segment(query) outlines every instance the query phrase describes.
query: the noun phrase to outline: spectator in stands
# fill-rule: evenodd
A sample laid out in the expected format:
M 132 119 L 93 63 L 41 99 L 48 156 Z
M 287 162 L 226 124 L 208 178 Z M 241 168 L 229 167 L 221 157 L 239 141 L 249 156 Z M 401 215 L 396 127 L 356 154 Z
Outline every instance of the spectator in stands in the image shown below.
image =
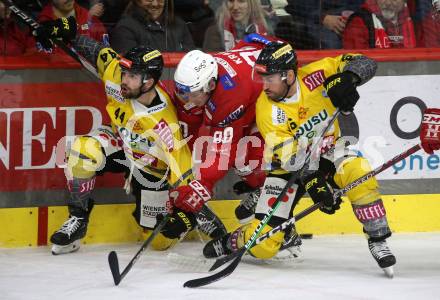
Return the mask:
M 33 48 L 36 50 L 34 45 L 35 43 L 33 39 L 30 35 L 28 31 L 22 30 L 20 29 L 11 17 L 11 13 L 9 9 L 6 8 L 4 4 L 0 0 L 0 54 L 8 56 L 16 56 L 24 54 L 27 50 L 31 52 Z
M 271 34 L 272 31 L 269 27 L 264 17 L 264 13 L 259 0 L 225 0 L 217 13 L 216 23 L 212 25 L 206 30 L 203 48 L 206 51 L 220 51 L 232 49 L 237 42 L 244 37 L 246 30 L 248 30 L 262 34 Z
M 358 10 L 364 0 L 288 0 L 288 4 L 285 9 L 288 13 L 292 15 L 294 26 L 293 31 L 298 33 L 295 44 L 297 49 L 337 49 L 342 47 L 342 40 L 341 35 L 345 27 L 346 18 L 343 14 Z
M 366 0 L 360 10 L 351 15 L 347 22 L 343 37 L 343 44 L 344 48 L 349 49 L 382 48 L 413 48 L 417 46 L 413 20 L 411 18 L 409 10 L 407 5 L 406 0 Z
M 124 53 L 128 50 L 136 46 L 148 46 L 163 52 L 187 51 L 195 48 L 191 35 L 187 26 L 182 19 L 174 15 L 174 5 L 172 0 L 131 0 L 127 7 L 125 12 L 121 19 L 116 25 L 111 33 L 110 42 L 113 48 L 120 53 Z
M 214 13 L 211 9 L 208 4 L 208 0 L 180 0 L 175 3 L 175 11 L 177 15 L 183 19 L 188 26 L 192 36 L 195 46 L 202 49 L 205 33 L 210 24 L 214 22 L 215 18 Z
M 120 19 L 125 9 L 129 2 L 129 0 L 77 0 L 77 3 L 84 7 L 88 9 L 90 14 L 99 18 L 106 28 L 109 33 L 111 30 L 116 24 Z
M 291 44 L 296 46 L 296 37 L 302 33 L 295 32 L 295 27 L 292 16 L 286 12 L 285 7 L 288 5 L 287 0 L 271 0 L 271 7 L 275 16 L 275 20 L 274 33 L 276 37 L 281 39 Z
M 62 17 L 74 16 L 77 22 L 78 26 L 78 34 L 82 35 L 86 35 L 92 38 L 97 41 L 107 43 L 108 39 L 107 33 L 105 28 L 97 17 L 89 14 L 89 11 L 78 4 L 73 0 L 51 0 L 43 9 L 38 17 L 38 21 L 41 22 L 52 20 Z
M 415 25 L 416 37 L 418 42 L 418 46 L 425 47 L 440 47 L 440 0 L 422 0 L 408 2 L 408 5 L 412 11 L 412 15 Z

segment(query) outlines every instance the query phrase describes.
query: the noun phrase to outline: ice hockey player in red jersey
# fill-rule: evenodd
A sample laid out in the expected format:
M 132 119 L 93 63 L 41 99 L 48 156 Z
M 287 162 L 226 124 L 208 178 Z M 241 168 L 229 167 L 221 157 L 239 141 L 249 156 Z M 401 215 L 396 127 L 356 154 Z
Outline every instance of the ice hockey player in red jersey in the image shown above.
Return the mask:
M 252 218 L 255 201 L 251 200 L 258 198 L 259 189 L 265 178 L 265 173 L 262 169 L 261 165 L 264 143 L 255 126 L 255 108 L 256 100 L 262 89 L 261 83 L 251 81 L 251 74 L 252 68 L 263 44 L 241 42 L 232 50 L 211 55 L 198 50 L 192 51 L 185 55 L 177 67 L 174 77 L 175 81 L 177 98 L 181 99 L 177 105 L 179 121 L 184 135 L 194 135 L 190 143 L 194 143 L 193 155 L 201 161 L 199 172 L 201 182 L 212 191 L 215 183 L 225 176 L 229 169 L 235 168 L 236 173 L 243 179 L 234 185 L 234 190 L 237 194 L 250 192 L 249 197 L 243 201 L 236 211 L 237 218 L 244 223 Z

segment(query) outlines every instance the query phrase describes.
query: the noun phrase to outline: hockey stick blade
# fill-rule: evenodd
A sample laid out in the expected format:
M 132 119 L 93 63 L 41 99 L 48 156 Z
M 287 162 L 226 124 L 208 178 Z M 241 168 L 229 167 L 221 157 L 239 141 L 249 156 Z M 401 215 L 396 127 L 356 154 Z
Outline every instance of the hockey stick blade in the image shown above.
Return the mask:
M 238 265 L 244 255 L 254 244 L 263 228 L 267 223 L 280 204 L 289 187 L 294 183 L 299 175 L 299 173 L 306 165 L 312 154 L 316 151 L 319 144 L 316 144 L 307 154 L 304 164 L 300 171 L 293 174 L 280 194 L 272 205 L 272 206 L 258 225 L 251 237 L 246 243 L 245 246 L 229 257 L 218 259 L 216 261 L 211 269 L 212 270 L 222 265 L 234 257 L 233 261 L 229 265 L 219 272 L 206 277 L 190 280 L 184 283 L 184 287 L 189 287 L 193 288 L 203 286 L 219 280 L 232 274 Z M 333 124 L 340 113 L 339 109 L 337 109 L 329 120 L 327 124 L 320 134 L 320 137 L 324 136 L 325 134 Z
M 117 255 L 115 251 L 110 251 L 108 258 L 110 268 L 114 279 L 115 285 L 118 285 L 131 269 L 143 253 L 147 248 L 151 242 L 163 228 L 170 218 L 170 213 L 161 220 L 159 224 L 158 223 L 153 231 L 138 251 L 124 269 L 121 274 L 119 271 L 119 267 Z
M 216 281 L 220 280 L 225 277 L 229 276 L 237 267 L 241 260 L 241 257 L 245 254 L 246 250 L 246 248 L 242 248 L 242 249 L 234 253 L 235 255 L 236 253 L 235 258 L 232 262 L 232 263 L 219 272 L 206 277 L 190 280 L 184 283 L 183 287 L 195 288 L 207 285 Z
M 233 260 L 229 265 L 219 272 L 208 276 L 196 279 L 190 280 L 184 283 L 183 287 L 195 288 L 207 285 L 230 275 L 236 269 L 242 258 L 247 251 L 247 248 L 244 246 L 237 251 L 225 257 L 216 260 L 216 261 L 210 269 L 209 271 L 214 270 L 231 260 Z M 297 214 L 291 219 L 293 224 L 295 220 L 299 220 L 318 209 L 322 203 L 316 203 Z M 268 234 L 263 235 L 256 240 L 256 244 L 265 239 L 264 236 L 269 235 Z
M 108 256 L 108 260 L 112 275 L 116 286 L 120 283 L 121 279 L 121 275 L 119 270 L 119 266 L 117 254 L 115 251 L 111 251 Z

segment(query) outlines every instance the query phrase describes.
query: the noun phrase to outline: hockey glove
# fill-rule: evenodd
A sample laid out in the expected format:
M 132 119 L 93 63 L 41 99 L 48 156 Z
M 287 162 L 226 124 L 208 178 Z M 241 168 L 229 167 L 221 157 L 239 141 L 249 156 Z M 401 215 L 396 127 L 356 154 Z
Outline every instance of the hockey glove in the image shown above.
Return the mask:
M 53 47 L 52 39 L 62 39 L 66 43 L 70 42 L 71 40 L 75 38 L 77 30 L 77 26 L 75 18 L 72 16 L 68 18 L 61 18 L 54 20 L 43 22 L 40 25 L 35 31 L 34 34 L 38 43 L 39 43 L 44 50 L 51 50 Z
M 318 203 L 322 202 L 323 204 L 320 208 L 321 211 L 327 214 L 334 214 L 336 210 L 338 210 L 342 201 L 340 197 L 335 200 L 333 196 L 333 190 L 330 185 L 326 181 L 322 172 L 318 171 L 307 176 L 303 179 L 303 183 L 306 191 L 308 192 L 314 203 Z
M 429 154 L 433 154 L 433 150 L 440 150 L 440 109 L 432 108 L 427 108 L 424 112 L 420 133 L 421 144 L 423 149 Z
M 193 213 L 186 213 L 178 209 L 174 209 L 173 213 L 168 221 L 162 229 L 161 232 L 164 236 L 170 239 L 180 238 L 182 234 L 186 233 L 194 228 L 196 224 L 196 219 Z M 159 214 L 158 213 L 157 217 L 157 225 L 163 219 L 163 215 Z
M 176 207 L 181 209 L 186 212 L 196 213 L 200 211 L 205 202 L 211 199 L 211 195 L 207 188 L 198 181 L 194 179 L 189 185 L 177 187 L 177 188 L 170 190 L 170 198 Z
M 353 111 L 353 109 L 359 98 L 359 95 L 356 89 L 356 83 L 358 80 L 357 76 L 353 73 L 348 71 L 343 71 L 345 72 L 335 74 L 327 78 L 324 82 L 324 87 L 326 90 L 327 94 L 331 101 L 334 106 L 340 109 L 343 113 L 348 114 Z

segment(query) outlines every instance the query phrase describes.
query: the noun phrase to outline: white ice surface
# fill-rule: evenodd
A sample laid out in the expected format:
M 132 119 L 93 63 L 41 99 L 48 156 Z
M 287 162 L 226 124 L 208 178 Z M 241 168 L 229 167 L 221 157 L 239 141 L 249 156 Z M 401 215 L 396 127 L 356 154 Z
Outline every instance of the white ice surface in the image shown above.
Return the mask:
M 206 300 L 265 299 L 269 300 L 298 299 L 414 299 L 418 300 L 433 299 L 440 299 L 440 234 L 419 234 L 394 234 L 388 243 L 397 257 L 394 280 L 386 278 L 369 253 L 365 239 L 361 236 L 315 236 L 312 240 L 304 240 L 302 263 L 282 265 L 269 265 L 244 262 L 229 277 L 202 288 L 190 289 L 181 287 L 185 281 L 207 275 L 173 268 L 167 262 L 165 253 L 153 252 L 149 248 L 123 280 L 119 286 L 114 286 L 107 260 L 108 251 L 117 250 L 121 271 L 137 251 L 140 245 L 114 245 L 84 246 L 76 253 L 59 256 L 52 256 L 48 247 L 21 249 L 0 249 L 0 299 L 106 299 L 199 299 Z M 184 242 L 172 251 L 180 254 L 199 255 L 202 247 L 201 242 Z

